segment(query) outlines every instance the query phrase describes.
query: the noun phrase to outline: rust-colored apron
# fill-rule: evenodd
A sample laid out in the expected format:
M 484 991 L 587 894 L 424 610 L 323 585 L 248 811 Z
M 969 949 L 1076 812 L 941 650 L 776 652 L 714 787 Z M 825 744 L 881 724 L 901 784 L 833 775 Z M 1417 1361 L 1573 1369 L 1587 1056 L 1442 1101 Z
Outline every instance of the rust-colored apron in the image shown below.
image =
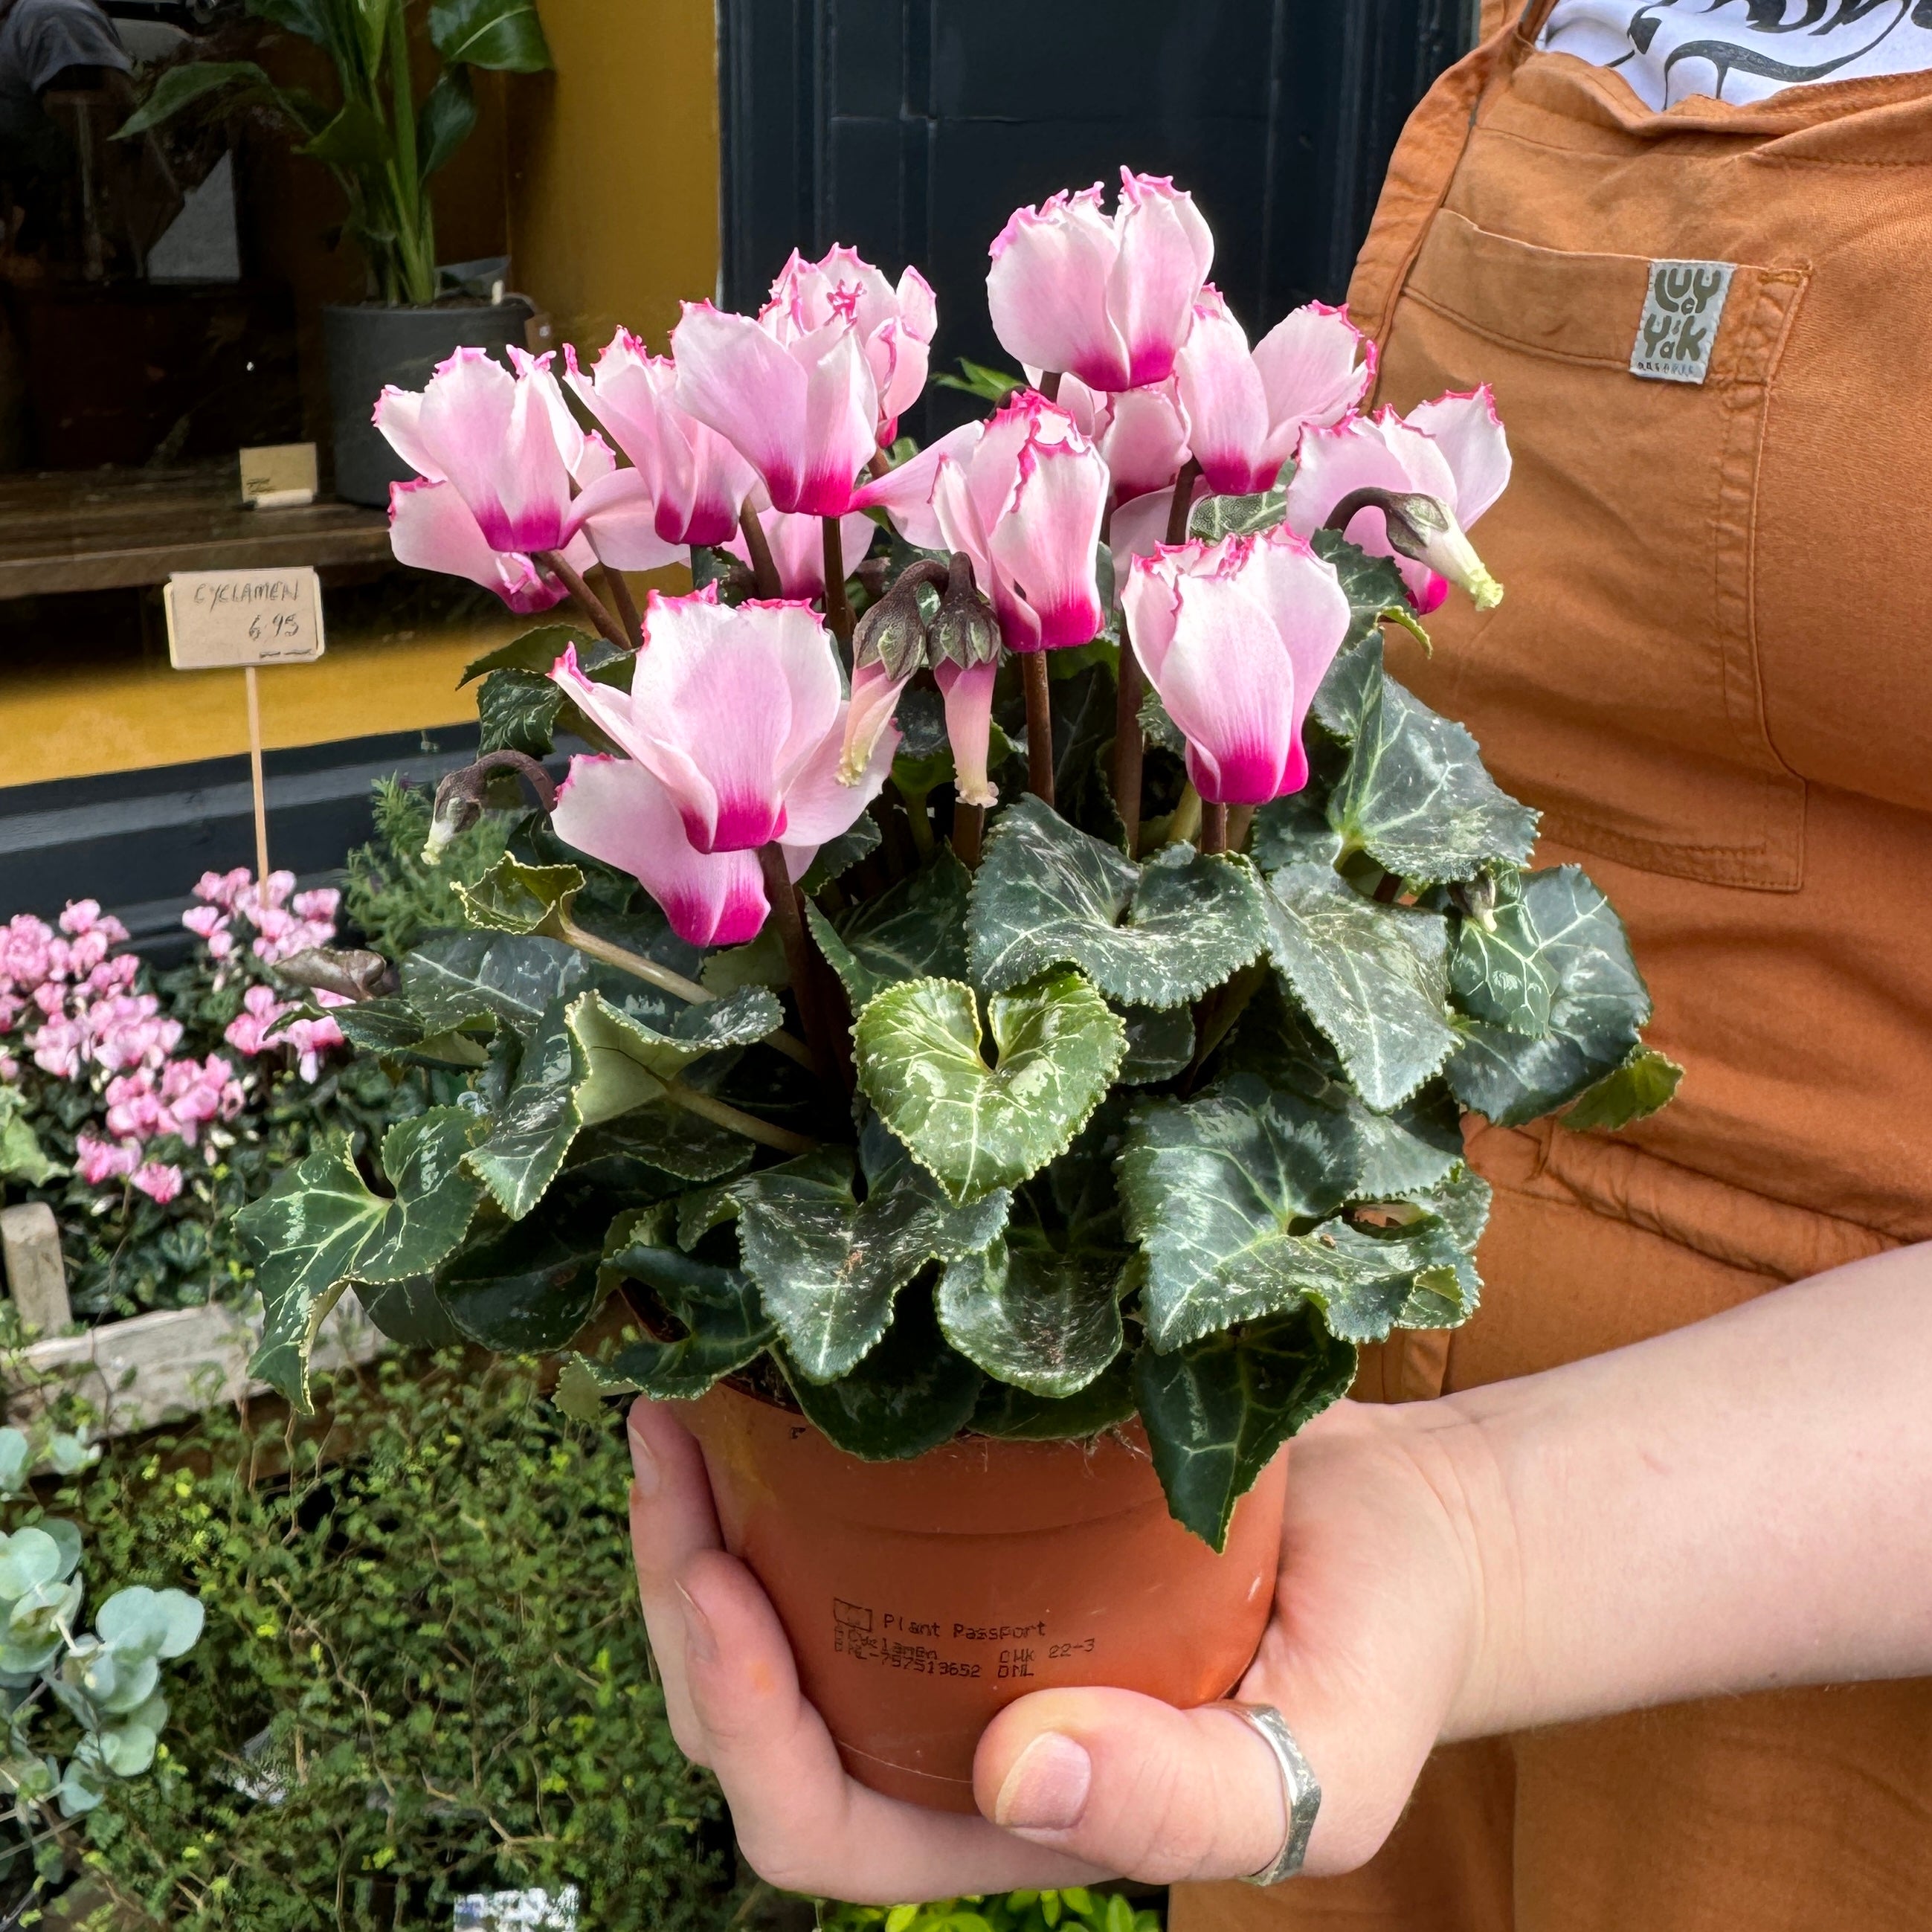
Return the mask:
M 1513 486 L 1474 533 L 1508 598 L 1486 616 L 1456 598 L 1432 620 L 1435 658 L 1392 644 L 1396 674 L 1475 732 L 1500 782 L 1544 813 L 1539 862 L 1580 862 L 1622 910 L 1658 1003 L 1653 1040 L 1688 1069 L 1676 1104 L 1623 1136 L 1478 1130 L 1470 1154 L 1496 1188 L 1481 1312 L 1456 1335 L 1405 1336 L 1365 1364 L 1359 1395 L 1401 1400 L 1532 1372 L 1691 1322 L 1784 1282 L 1932 1232 L 1932 74 L 1805 86 L 1744 108 L 1698 98 L 1652 112 L 1615 74 L 1533 48 L 1551 0 L 1508 10 L 1490 0 L 1484 45 L 1440 80 L 1404 134 L 1350 293 L 1354 316 L 1384 347 L 1378 399 L 1400 408 L 1491 381 L 1516 454 Z M 1340 1927 L 1438 1932 L 1919 1932 L 1932 1924 L 1932 1684 L 1910 1683 L 1730 1699 L 1442 1750 L 1384 1853 L 1351 1879 L 1177 1891 L 1174 1932 Z M 1654 294 L 1685 298 L 1689 338 Z M 1654 263 L 1704 265 L 1663 285 Z

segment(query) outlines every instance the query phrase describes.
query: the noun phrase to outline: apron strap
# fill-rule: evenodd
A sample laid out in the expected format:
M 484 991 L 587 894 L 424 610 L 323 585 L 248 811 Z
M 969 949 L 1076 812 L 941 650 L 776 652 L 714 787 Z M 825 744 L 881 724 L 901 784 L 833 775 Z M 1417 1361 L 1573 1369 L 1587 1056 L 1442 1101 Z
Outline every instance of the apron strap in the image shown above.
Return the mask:
M 1535 47 L 1535 40 L 1556 0 L 1528 0 L 1519 17 L 1506 21 L 1476 49 L 1440 76 L 1412 116 L 1397 144 L 1348 293 L 1351 320 L 1382 347 L 1395 308 L 1433 220 L 1451 184 L 1483 101 L 1492 90 L 1506 84 Z

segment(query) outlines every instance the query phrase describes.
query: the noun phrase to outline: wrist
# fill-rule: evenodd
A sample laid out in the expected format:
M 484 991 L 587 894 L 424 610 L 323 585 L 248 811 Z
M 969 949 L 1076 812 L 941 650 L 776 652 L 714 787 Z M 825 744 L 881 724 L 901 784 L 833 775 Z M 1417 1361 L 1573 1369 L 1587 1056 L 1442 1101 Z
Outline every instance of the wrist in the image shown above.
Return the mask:
M 1514 1728 L 1524 1706 L 1524 1565 L 1514 1508 L 1493 1421 L 1466 1400 L 1450 1397 L 1392 1408 L 1403 1448 L 1436 1496 L 1456 1559 L 1448 1573 L 1455 1580 L 1454 1601 L 1444 1610 L 1456 1635 L 1456 1661 L 1438 1742 L 1448 1743 Z

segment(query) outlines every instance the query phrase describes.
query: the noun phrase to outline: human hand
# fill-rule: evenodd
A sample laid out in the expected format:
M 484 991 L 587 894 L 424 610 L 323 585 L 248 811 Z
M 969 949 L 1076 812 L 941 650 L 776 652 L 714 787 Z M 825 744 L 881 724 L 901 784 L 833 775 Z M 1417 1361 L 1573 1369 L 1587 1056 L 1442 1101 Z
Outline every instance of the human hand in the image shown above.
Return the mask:
M 1183 1712 L 1135 1693 L 1107 1689 L 1042 1690 L 1009 1706 L 986 1730 L 975 1760 L 980 1819 L 931 1812 L 873 1792 L 846 1775 L 824 1722 L 803 1697 L 778 1616 L 748 1569 L 724 1552 L 700 1452 L 671 1406 L 638 1400 L 632 1408 L 633 1539 L 643 1605 L 679 1745 L 719 1777 L 746 1860 L 769 1882 L 786 1889 L 880 1904 L 1024 1887 L 1066 1886 L 1116 1874 L 1154 1883 L 1240 1876 L 1265 1868 L 1281 1848 L 1286 1822 L 1275 1760 L 1248 1726 L 1223 1710 Z M 1294 1444 L 1275 1612 L 1238 1698 L 1280 1708 L 1321 1782 L 1324 1796 L 1305 1868 L 1315 1876 L 1353 1869 L 1382 1843 L 1462 1694 L 1481 1618 L 1480 1575 L 1450 1431 L 1417 1428 L 1408 1412 L 1342 1404 L 1312 1424 Z

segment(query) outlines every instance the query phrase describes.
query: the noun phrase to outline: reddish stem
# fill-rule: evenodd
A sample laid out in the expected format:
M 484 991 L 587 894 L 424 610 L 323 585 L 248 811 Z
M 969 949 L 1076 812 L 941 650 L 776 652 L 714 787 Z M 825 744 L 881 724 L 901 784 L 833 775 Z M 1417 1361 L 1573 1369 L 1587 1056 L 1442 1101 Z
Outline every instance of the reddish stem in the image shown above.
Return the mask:
M 748 503 L 741 511 L 740 525 L 752 569 L 756 596 L 761 600 L 776 600 L 782 596 L 782 584 L 765 533 L 758 517 Z
M 1054 780 L 1049 678 L 1044 650 L 1018 653 L 1022 674 L 1026 707 L 1028 765 L 1028 789 L 1049 807 L 1054 806 Z
M 847 594 L 840 518 L 827 516 L 822 521 L 824 569 L 825 580 L 824 606 L 828 624 L 837 640 L 849 666 L 855 620 Z
M 617 648 L 628 651 L 636 648 L 634 642 L 626 645 L 622 626 L 582 577 L 557 550 L 534 552 L 534 561 L 561 581 L 596 630 Z
M 1204 854 L 1225 854 L 1228 848 L 1228 808 L 1226 804 L 1203 802 L 1201 835 L 1198 849 Z
M 630 640 L 630 647 L 634 650 L 640 647 L 644 633 L 641 616 L 623 573 L 608 564 L 602 567 L 601 575 L 616 615 Z

